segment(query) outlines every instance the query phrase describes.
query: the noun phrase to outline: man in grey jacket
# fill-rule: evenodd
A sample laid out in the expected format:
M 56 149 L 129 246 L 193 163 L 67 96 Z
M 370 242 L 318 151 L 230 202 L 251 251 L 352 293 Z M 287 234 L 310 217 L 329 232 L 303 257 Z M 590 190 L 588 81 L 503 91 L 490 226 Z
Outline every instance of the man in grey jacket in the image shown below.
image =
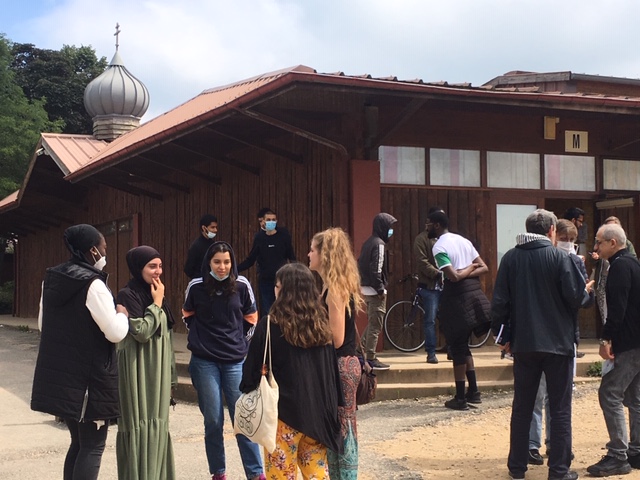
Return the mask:
M 379 361 L 376 357 L 376 347 L 386 311 L 386 303 L 388 267 L 388 261 L 386 249 L 386 245 L 393 233 L 393 225 L 398 221 L 388 213 L 379 213 L 374 217 L 372 234 L 363 244 L 358 261 L 358 266 L 361 279 L 361 291 L 367 307 L 368 325 L 362 336 L 365 358 L 375 370 L 388 370 L 390 366 Z
M 526 218 L 526 233 L 518 235 L 516 247 L 508 251 L 502 259 L 496 279 L 492 304 L 492 328 L 506 351 L 513 354 L 514 395 L 511 419 L 510 448 L 507 465 L 512 479 L 523 479 L 527 469 L 529 450 L 529 428 L 541 374 L 546 376 L 551 418 L 549 465 L 549 480 L 576 480 L 579 474 L 569 470 L 571 462 L 571 405 L 576 312 L 579 308 L 587 292 L 584 278 L 566 253 L 554 247 L 557 217 L 551 212 L 539 208 Z

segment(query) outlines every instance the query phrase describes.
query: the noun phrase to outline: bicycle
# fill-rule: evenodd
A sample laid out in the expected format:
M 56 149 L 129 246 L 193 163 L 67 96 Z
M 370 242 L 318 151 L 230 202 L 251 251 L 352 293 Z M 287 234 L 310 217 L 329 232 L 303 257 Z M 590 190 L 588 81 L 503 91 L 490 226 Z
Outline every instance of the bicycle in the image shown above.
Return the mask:
M 401 300 L 395 303 L 388 309 L 384 319 L 383 326 L 385 336 L 391 345 L 398 350 L 404 352 L 413 352 L 418 350 L 423 347 L 425 342 L 423 325 L 424 317 L 424 310 L 422 306 L 418 287 L 415 292 L 412 300 Z M 469 348 L 478 348 L 486 344 L 492 334 L 490 329 L 484 334 L 477 336 L 472 332 L 469 337 L 468 344 Z M 410 280 L 418 280 L 417 274 L 408 274 L 397 282 L 404 283 Z
M 402 300 L 395 303 L 388 309 L 384 318 L 383 327 L 386 338 L 393 347 L 403 352 L 413 352 L 419 350 L 425 344 L 423 325 L 424 316 L 425 312 L 421 304 L 421 299 L 418 288 L 415 292 L 412 300 Z M 408 274 L 397 282 L 404 283 L 410 280 L 417 280 L 418 276 L 414 274 Z

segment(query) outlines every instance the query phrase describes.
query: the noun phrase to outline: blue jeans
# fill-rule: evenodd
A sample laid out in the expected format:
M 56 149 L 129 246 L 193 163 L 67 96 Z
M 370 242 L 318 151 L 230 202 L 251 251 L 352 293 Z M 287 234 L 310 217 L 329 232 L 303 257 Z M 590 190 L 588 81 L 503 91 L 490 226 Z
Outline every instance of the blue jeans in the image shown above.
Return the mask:
M 549 401 L 547 394 L 546 379 L 544 372 L 541 377 L 539 387 L 536 397 L 529 434 L 529 449 L 540 449 L 542 444 L 542 422 L 543 408 L 544 406 L 545 428 L 545 444 L 548 451 L 550 448 L 550 428 Z
M 267 315 L 272 305 L 275 301 L 275 294 L 274 289 L 275 285 L 275 281 L 259 281 L 260 303 L 260 317 L 263 317 Z
M 422 305 L 425 312 L 424 315 L 423 325 L 425 340 L 425 350 L 429 356 L 435 355 L 436 349 L 437 339 L 436 335 L 435 322 L 437 315 L 440 298 L 442 292 L 438 290 L 431 290 L 424 288 L 419 288 L 418 291 L 422 301 Z
M 604 416 L 610 439 L 606 446 L 608 450 L 608 455 L 623 460 L 627 459 L 627 454 L 636 455 L 640 454 L 640 348 L 626 351 L 616 355 L 614 368 L 603 376 L 599 390 L 599 400 Z M 627 428 L 624 412 L 625 405 L 629 412 L 629 432 Z
M 205 435 L 205 450 L 211 475 L 225 473 L 226 468 L 223 433 L 224 419 L 224 413 L 222 399 L 223 393 L 233 423 L 236 402 L 241 393 L 238 388 L 242 377 L 243 361 L 236 363 L 218 363 L 192 355 L 189 366 L 189 371 L 193 385 L 197 392 L 199 407 L 204 417 Z M 246 476 L 250 479 L 263 473 L 263 467 L 261 458 L 260 447 L 242 435 L 235 435 Z

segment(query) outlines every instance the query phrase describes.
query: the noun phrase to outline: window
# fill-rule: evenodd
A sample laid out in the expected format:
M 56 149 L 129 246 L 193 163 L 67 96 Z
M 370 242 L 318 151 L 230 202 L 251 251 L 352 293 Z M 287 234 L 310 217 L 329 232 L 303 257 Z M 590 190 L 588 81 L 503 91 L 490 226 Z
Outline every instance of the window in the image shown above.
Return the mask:
M 433 149 L 430 149 L 430 184 L 444 186 L 456 186 L 479 187 L 481 182 L 480 169 L 480 152 L 475 150 Z
M 629 190 L 640 191 L 640 162 L 636 161 L 622 160 L 604 159 L 603 164 L 603 188 L 609 190 Z
M 409 147 L 380 146 L 379 149 L 379 154 L 381 173 L 381 183 L 402 184 L 425 185 L 425 148 Z
M 551 190 L 588 191 L 595 191 L 595 157 L 587 156 L 553 155 L 544 155 L 545 175 L 545 188 Z
M 489 187 L 500 188 L 540 189 L 540 155 L 536 154 L 500 152 L 487 152 L 487 182 Z

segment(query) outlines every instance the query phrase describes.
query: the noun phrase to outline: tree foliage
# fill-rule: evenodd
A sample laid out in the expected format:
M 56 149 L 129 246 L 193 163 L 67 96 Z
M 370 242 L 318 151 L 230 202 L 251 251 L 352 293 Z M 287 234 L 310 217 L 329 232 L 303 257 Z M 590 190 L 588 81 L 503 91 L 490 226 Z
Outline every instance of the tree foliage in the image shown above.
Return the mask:
M 94 49 L 89 46 L 74 46 L 64 45 L 61 50 L 40 49 L 31 44 L 16 43 L 12 45 L 11 53 L 13 57 L 10 67 L 14 73 L 16 82 L 30 101 L 44 100 L 44 107 L 48 114 L 49 120 L 53 122 L 63 121 L 62 133 L 92 134 L 92 119 L 86 111 L 83 103 L 84 91 L 87 84 L 102 73 L 108 64 L 105 57 L 98 59 Z
M 0 200 L 18 189 L 24 177 L 30 159 L 42 131 L 59 131 L 62 123 L 50 121 L 44 108 L 44 102 L 40 100 L 29 101 L 20 87 L 15 81 L 15 76 L 10 66 L 13 59 L 11 53 L 11 43 L 0 33 Z

